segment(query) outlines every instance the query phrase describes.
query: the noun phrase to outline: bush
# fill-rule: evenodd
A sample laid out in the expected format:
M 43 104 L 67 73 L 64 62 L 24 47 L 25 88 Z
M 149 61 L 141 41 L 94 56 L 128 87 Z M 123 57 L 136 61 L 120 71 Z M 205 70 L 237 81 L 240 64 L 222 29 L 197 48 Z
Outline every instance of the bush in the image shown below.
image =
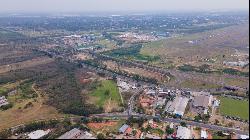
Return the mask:
M 13 104 L 11 103 L 8 104 L 0 107 L 1 110 L 7 110 L 13 107 Z

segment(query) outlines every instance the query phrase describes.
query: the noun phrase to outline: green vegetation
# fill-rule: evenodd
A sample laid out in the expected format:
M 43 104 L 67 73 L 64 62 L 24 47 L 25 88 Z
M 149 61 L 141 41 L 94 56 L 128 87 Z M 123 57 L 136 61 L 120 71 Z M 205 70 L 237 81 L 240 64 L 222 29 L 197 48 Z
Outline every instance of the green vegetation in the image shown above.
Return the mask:
M 201 73 L 210 73 L 214 71 L 210 71 L 210 66 L 206 64 L 200 65 L 202 66 L 197 67 L 190 65 L 184 64 L 183 66 L 179 66 L 178 69 L 185 72 L 192 71 L 198 72 Z
M 114 57 L 122 58 L 132 60 L 136 60 L 149 62 L 153 62 L 159 60 L 160 58 L 159 56 L 155 56 L 145 55 L 140 54 L 140 50 L 142 46 L 142 44 L 138 44 L 134 45 L 128 48 L 123 48 L 119 49 L 106 52 L 104 54 Z
M 0 96 L 6 96 L 7 92 L 6 94 L 7 90 L 7 89 L 3 87 L 0 87 Z
M 105 80 L 101 82 L 101 85 L 96 88 L 95 91 L 92 92 L 91 95 L 92 96 L 96 97 L 97 99 L 96 105 L 99 107 L 102 107 L 105 103 L 109 101 L 109 99 L 112 101 L 114 101 L 118 103 L 119 104 L 121 104 L 121 98 L 117 87 L 115 82 L 110 80 Z
M 237 116 L 243 119 L 248 120 L 249 120 L 249 101 L 241 100 L 237 100 L 225 97 L 221 97 L 219 98 L 221 102 L 220 109 L 221 114 L 231 116 Z
M 19 88 L 21 92 L 21 97 L 24 98 L 28 98 L 28 99 L 32 98 L 36 98 L 37 96 L 37 94 L 33 91 L 32 86 L 32 82 L 25 82 L 21 84 Z
M 249 72 L 242 72 L 238 70 L 230 68 L 228 68 L 221 71 L 226 74 L 237 75 L 242 76 L 249 77 Z

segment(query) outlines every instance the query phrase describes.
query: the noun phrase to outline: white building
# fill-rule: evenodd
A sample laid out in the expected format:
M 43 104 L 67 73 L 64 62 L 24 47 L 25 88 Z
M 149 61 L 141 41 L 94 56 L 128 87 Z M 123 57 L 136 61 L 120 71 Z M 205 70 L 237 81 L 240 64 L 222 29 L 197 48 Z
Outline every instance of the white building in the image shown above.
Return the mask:
M 0 99 L 0 107 L 6 105 L 8 105 L 9 104 L 6 98 L 4 97 L 6 96 L 1 96 Z
M 208 137 L 207 132 L 205 130 L 201 130 L 201 138 L 203 139 L 207 139 Z
M 76 128 L 73 129 L 67 132 L 58 138 L 59 139 L 95 139 L 97 138 L 93 137 L 93 135 L 88 132 L 85 131 L 85 132 Z
M 188 98 L 184 97 L 177 96 L 174 100 L 175 101 L 169 101 L 166 106 L 165 111 L 169 113 L 175 114 L 181 116 L 183 116 L 187 105 L 189 100 Z
M 47 131 L 41 130 L 37 130 L 32 132 L 28 134 L 28 137 L 31 139 L 39 139 L 48 134 L 49 134 L 50 130 L 48 129 Z
M 191 137 L 191 130 L 186 127 L 178 126 L 177 133 L 176 137 L 180 139 L 190 139 Z

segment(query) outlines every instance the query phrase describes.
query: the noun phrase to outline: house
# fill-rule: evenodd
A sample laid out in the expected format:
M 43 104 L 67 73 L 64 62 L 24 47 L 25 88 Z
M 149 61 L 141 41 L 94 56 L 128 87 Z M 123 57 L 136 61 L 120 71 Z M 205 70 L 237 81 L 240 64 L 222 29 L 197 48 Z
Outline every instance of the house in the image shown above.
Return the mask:
M 132 128 L 130 127 L 128 127 L 125 132 L 126 135 L 130 135 L 132 132 Z
M 190 139 L 191 137 L 191 130 L 186 127 L 178 126 L 177 133 L 176 137 L 180 139 Z
M 125 133 L 126 131 L 129 127 L 127 124 L 124 124 L 119 130 L 120 133 Z
M 6 105 L 8 105 L 9 104 L 6 98 L 4 97 L 6 96 L 1 96 L 0 99 L 0 107 Z
M 138 129 L 136 132 L 135 138 L 138 139 L 142 138 L 141 137 L 142 132 Z
M 169 113 L 175 114 L 181 116 L 183 116 L 187 105 L 189 100 L 188 98 L 184 97 L 177 96 L 174 100 L 175 101 L 169 101 L 166 106 L 165 111 Z
M 48 134 L 49 134 L 50 130 L 48 129 L 47 131 L 41 130 L 37 130 L 32 132 L 28 134 L 29 139 L 39 139 Z
M 88 132 L 85 131 L 85 132 L 76 128 L 73 129 L 67 132 L 58 138 L 59 139 L 95 139 L 97 138 L 93 137 L 93 135 Z
M 208 135 L 206 131 L 205 130 L 201 130 L 201 139 L 207 139 L 208 137 Z

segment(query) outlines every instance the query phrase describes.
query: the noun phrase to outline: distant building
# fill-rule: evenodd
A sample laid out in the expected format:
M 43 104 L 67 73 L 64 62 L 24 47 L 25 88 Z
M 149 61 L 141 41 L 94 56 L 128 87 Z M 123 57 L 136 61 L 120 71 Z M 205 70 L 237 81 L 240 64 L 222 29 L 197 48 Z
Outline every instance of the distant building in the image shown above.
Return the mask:
M 43 130 L 36 130 L 36 131 L 29 133 L 28 136 L 30 139 L 39 139 L 48 134 L 49 134 L 50 130 L 45 131 Z
M 189 100 L 189 99 L 185 97 L 181 97 L 177 96 L 174 100 L 175 101 L 169 101 L 166 106 L 165 111 L 169 113 L 175 114 L 181 116 L 183 116 L 187 105 Z
M 208 107 L 212 105 L 213 96 L 212 95 L 206 96 L 208 95 L 202 95 L 198 96 L 195 96 L 192 104 L 193 106 L 194 107 L 202 110 L 203 111 L 208 110 Z M 204 114 L 206 114 L 205 112 Z
M 124 124 L 119 130 L 120 133 L 125 133 L 126 131 L 129 127 L 127 124 Z
M 0 107 L 6 105 L 8 105 L 9 104 L 6 98 L 4 97 L 6 96 L 1 96 L 0 99 Z
M 249 139 L 249 136 L 247 135 L 241 135 L 240 134 L 239 139 Z
M 186 127 L 178 126 L 177 133 L 176 137 L 180 139 L 190 139 L 191 137 L 191 130 Z
M 67 132 L 58 138 L 59 139 L 95 139 L 97 138 L 93 137 L 93 135 L 85 131 L 80 130 L 76 128 L 73 129 Z
M 248 61 L 244 61 L 232 62 L 228 62 L 224 61 L 223 64 L 229 66 L 236 66 L 243 67 L 249 64 L 249 62 Z
M 208 137 L 207 132 L 205 130 L 201 130 L 201 139 L 207 139 Z

